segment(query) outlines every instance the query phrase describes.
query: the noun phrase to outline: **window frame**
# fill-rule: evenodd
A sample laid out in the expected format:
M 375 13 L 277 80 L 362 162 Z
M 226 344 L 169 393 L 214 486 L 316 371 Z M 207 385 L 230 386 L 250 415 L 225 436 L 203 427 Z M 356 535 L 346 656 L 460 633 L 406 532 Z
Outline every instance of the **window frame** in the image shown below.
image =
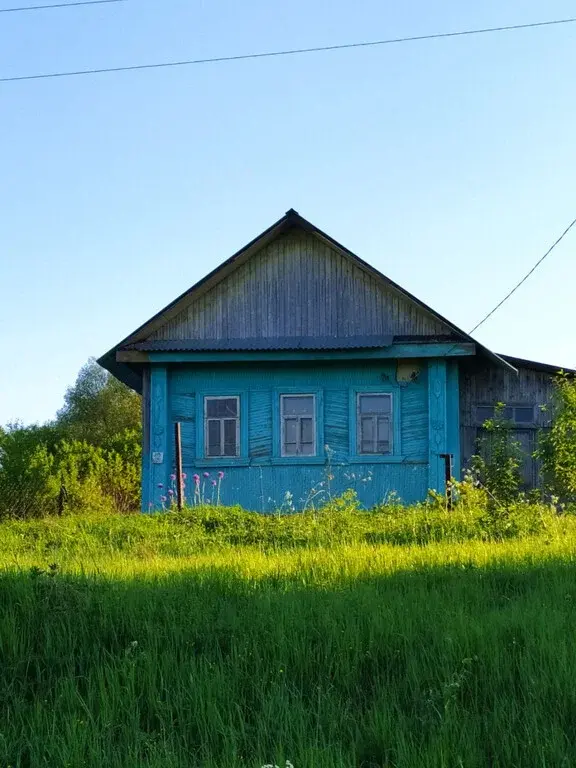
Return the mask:
M 359 456 L 393 456 L 395 444 L 394 435 L 394 394 L 391 392 L 362 392 L 358 391 L 356 395 L 356 454 Z M 370 452 L 364 452 L 361 445 L 364 441 L 362 437 L 362 422 L 364 418 L 370 417 L 376 425 L 376 435 L 372 442 L 377 445 L 379 441 L 377 432 L 378 428 L 378 423 L 380 416 L 376 413 L 370 413 L 364 414 L 361 412 L 360 403 L 362 397 L 385 397 L 389 399 L 390 404 L 390 408 L 387 414 L 382 414 L 387 418 L 389 425 L 389 438 L 390 450 L 384 454 L 376 451 Z
M 400 463 L 407 460 L 402 453 L 401 413 L 402 409 L 402 389 L 399 385 L 385 384 L 380 386 L 358 386 L 349 389 L 349 462 L 367 464 L 390 463 Z M 386 395 L 391 397 L 391 453 L 383 454 L 359 453 L 359 399 L 360 395 Z
M 297 387 L 286 386 L 273 388 L 272 413 L 272 451 L 271 464 L 300 464 L 319 465 L 325 463 L 324 431 L 324 403 L 323 390 L 317 388 Z M 314 396 L 314 443 L 315 451 L 313 455 L 283 455 L 283 440 L 282 395 L 293 396 Z
M 249 464 L 248 447 L 248 392 L 244 390 L 232 389 L 228 390 L 224 388 L 213 391 L 200 391 L 196 392 L 195 454 L 196 458 L 194 465 L 200 467 L 216 466 L 221 467 L 244 465 Z M 237 397 L 238 403 L 237 430 L 237 456 L 207 456 L 207 432 L 206 403 L 207 399 L 228 399 Z
M 280 394 L 280 401 L 279 405 L 280 411 L 280 458 L 310 458 L 312 459 L 317 457 L 317 418 L 316 397 L 315 393 L 307 393 L 303 392 L 295 393 L 290 393 L 284 392 Z M 309 454 L 298 453 L 292 454 L 285 452 L 286 420 L 297 418 L 299 425 L 303 416 L 285 416 L 283 410 L 284 398 L 312 398 L 312 439 L 313 453 Z M 300 447 L 301 443 L 301 431 L 299 431 L 297 446 Z M 310 416 L 306 416 L 303 418 L 310 418 Z
M 205 395 L 203 399 L 203 404 L 204 418 L 203 422 L 204 436 L 204 459 L 229 459 L 238 458 L 240 454 L 240 422 L 241 418 L 240 409 L 240 397 L 237 395 Z M 235 420 L 235 454 L 231 455 L 223 453 L 213 455 L 208 453 L 209 445 L 209 425 L 212 420 L 220 424 L 220 449 L 225 448 L 225 433 L 224 422 L 231 420 Z M 218 400 L 236 400 L 236 416 L 232 417 L 212 417 L 208 416 L 208 402 Z

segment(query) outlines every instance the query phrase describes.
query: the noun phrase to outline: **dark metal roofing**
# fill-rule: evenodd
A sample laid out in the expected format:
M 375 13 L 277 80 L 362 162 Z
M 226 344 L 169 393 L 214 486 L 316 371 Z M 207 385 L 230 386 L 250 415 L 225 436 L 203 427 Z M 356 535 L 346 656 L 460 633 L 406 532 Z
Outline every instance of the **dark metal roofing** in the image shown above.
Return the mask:
M 385 336 L 358 336 L 345 338 L 329 337 L 291 337 L 228 339 L 172 340 L 162 340 L 138 342 L 125 346 L 123 349 L 154 352 L 167 351 L 259 351 L 304 350 L 308 351 L 323 350 L 358 349 L 383 348 L 390 346 L 395 338 L 391 335 Z
M 561 370 L 570 374 L 576 374 L 576 370 L 560 366 L 552 365 L 535 361 L 528 360 L 508 355 L 500 354 L 499 356 L 508 362 L 516 368 L 526 368 L 545 373 L 548 373 L 552 375 L 556 374 Z

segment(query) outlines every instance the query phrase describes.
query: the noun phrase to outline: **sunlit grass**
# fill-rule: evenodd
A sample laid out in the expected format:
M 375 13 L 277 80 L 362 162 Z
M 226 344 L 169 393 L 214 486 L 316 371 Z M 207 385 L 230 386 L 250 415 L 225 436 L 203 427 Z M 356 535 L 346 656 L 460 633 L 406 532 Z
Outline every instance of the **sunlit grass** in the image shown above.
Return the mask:
M 0 767 L 231 768 L 293 763 L 294 768 L 458 768 L 562 767 L 576 765 L 576 656 L 571 645 L 576 621 L 576 532 L 571 518 L 548 521 L 540 535 L 494 542 L 470 538 L 404 546 L 335 540 L 333 546 L 232 546 L 221 539 L 195 546 L 189 536 L 164 520 L 91 518 L 0 524 Z

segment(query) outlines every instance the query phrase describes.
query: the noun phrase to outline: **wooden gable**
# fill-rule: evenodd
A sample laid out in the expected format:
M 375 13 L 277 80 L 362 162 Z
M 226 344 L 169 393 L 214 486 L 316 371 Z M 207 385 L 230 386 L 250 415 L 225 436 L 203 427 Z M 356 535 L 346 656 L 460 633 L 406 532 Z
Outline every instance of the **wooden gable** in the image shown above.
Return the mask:
M 342 338 L 354 336 L 435 336 L 452 334 L 454 330 L 435 315 L 391 286 L 343 253 L 317 237 L 314 233 L 295 228 L 278 236 L 206 291 L 191 295 L 185 306 L 144 338 L 149 341 L 162 340 L 246 339 L 298 337 L 317 338 L 321 337 Z

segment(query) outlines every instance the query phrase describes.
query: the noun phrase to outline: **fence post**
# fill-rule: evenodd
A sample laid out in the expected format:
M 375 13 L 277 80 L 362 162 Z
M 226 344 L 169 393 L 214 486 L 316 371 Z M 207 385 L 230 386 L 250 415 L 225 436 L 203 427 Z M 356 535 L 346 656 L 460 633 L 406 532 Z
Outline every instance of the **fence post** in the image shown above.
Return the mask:
M 175 422 L 175 448 L 176 470 L 177 494 L 177 507 L 180 512 L 183 508 L 184 492 L 183 484 L 182 461 L 181 427 L 180 422 Z
M 440 458 L 444 459 L 445 467 L 445 484 L 447 504 L 447 507 L 450 511 L 453 507 L 453 490 L 452 486 L 453 468 L 453 453 L 440 453 Z

